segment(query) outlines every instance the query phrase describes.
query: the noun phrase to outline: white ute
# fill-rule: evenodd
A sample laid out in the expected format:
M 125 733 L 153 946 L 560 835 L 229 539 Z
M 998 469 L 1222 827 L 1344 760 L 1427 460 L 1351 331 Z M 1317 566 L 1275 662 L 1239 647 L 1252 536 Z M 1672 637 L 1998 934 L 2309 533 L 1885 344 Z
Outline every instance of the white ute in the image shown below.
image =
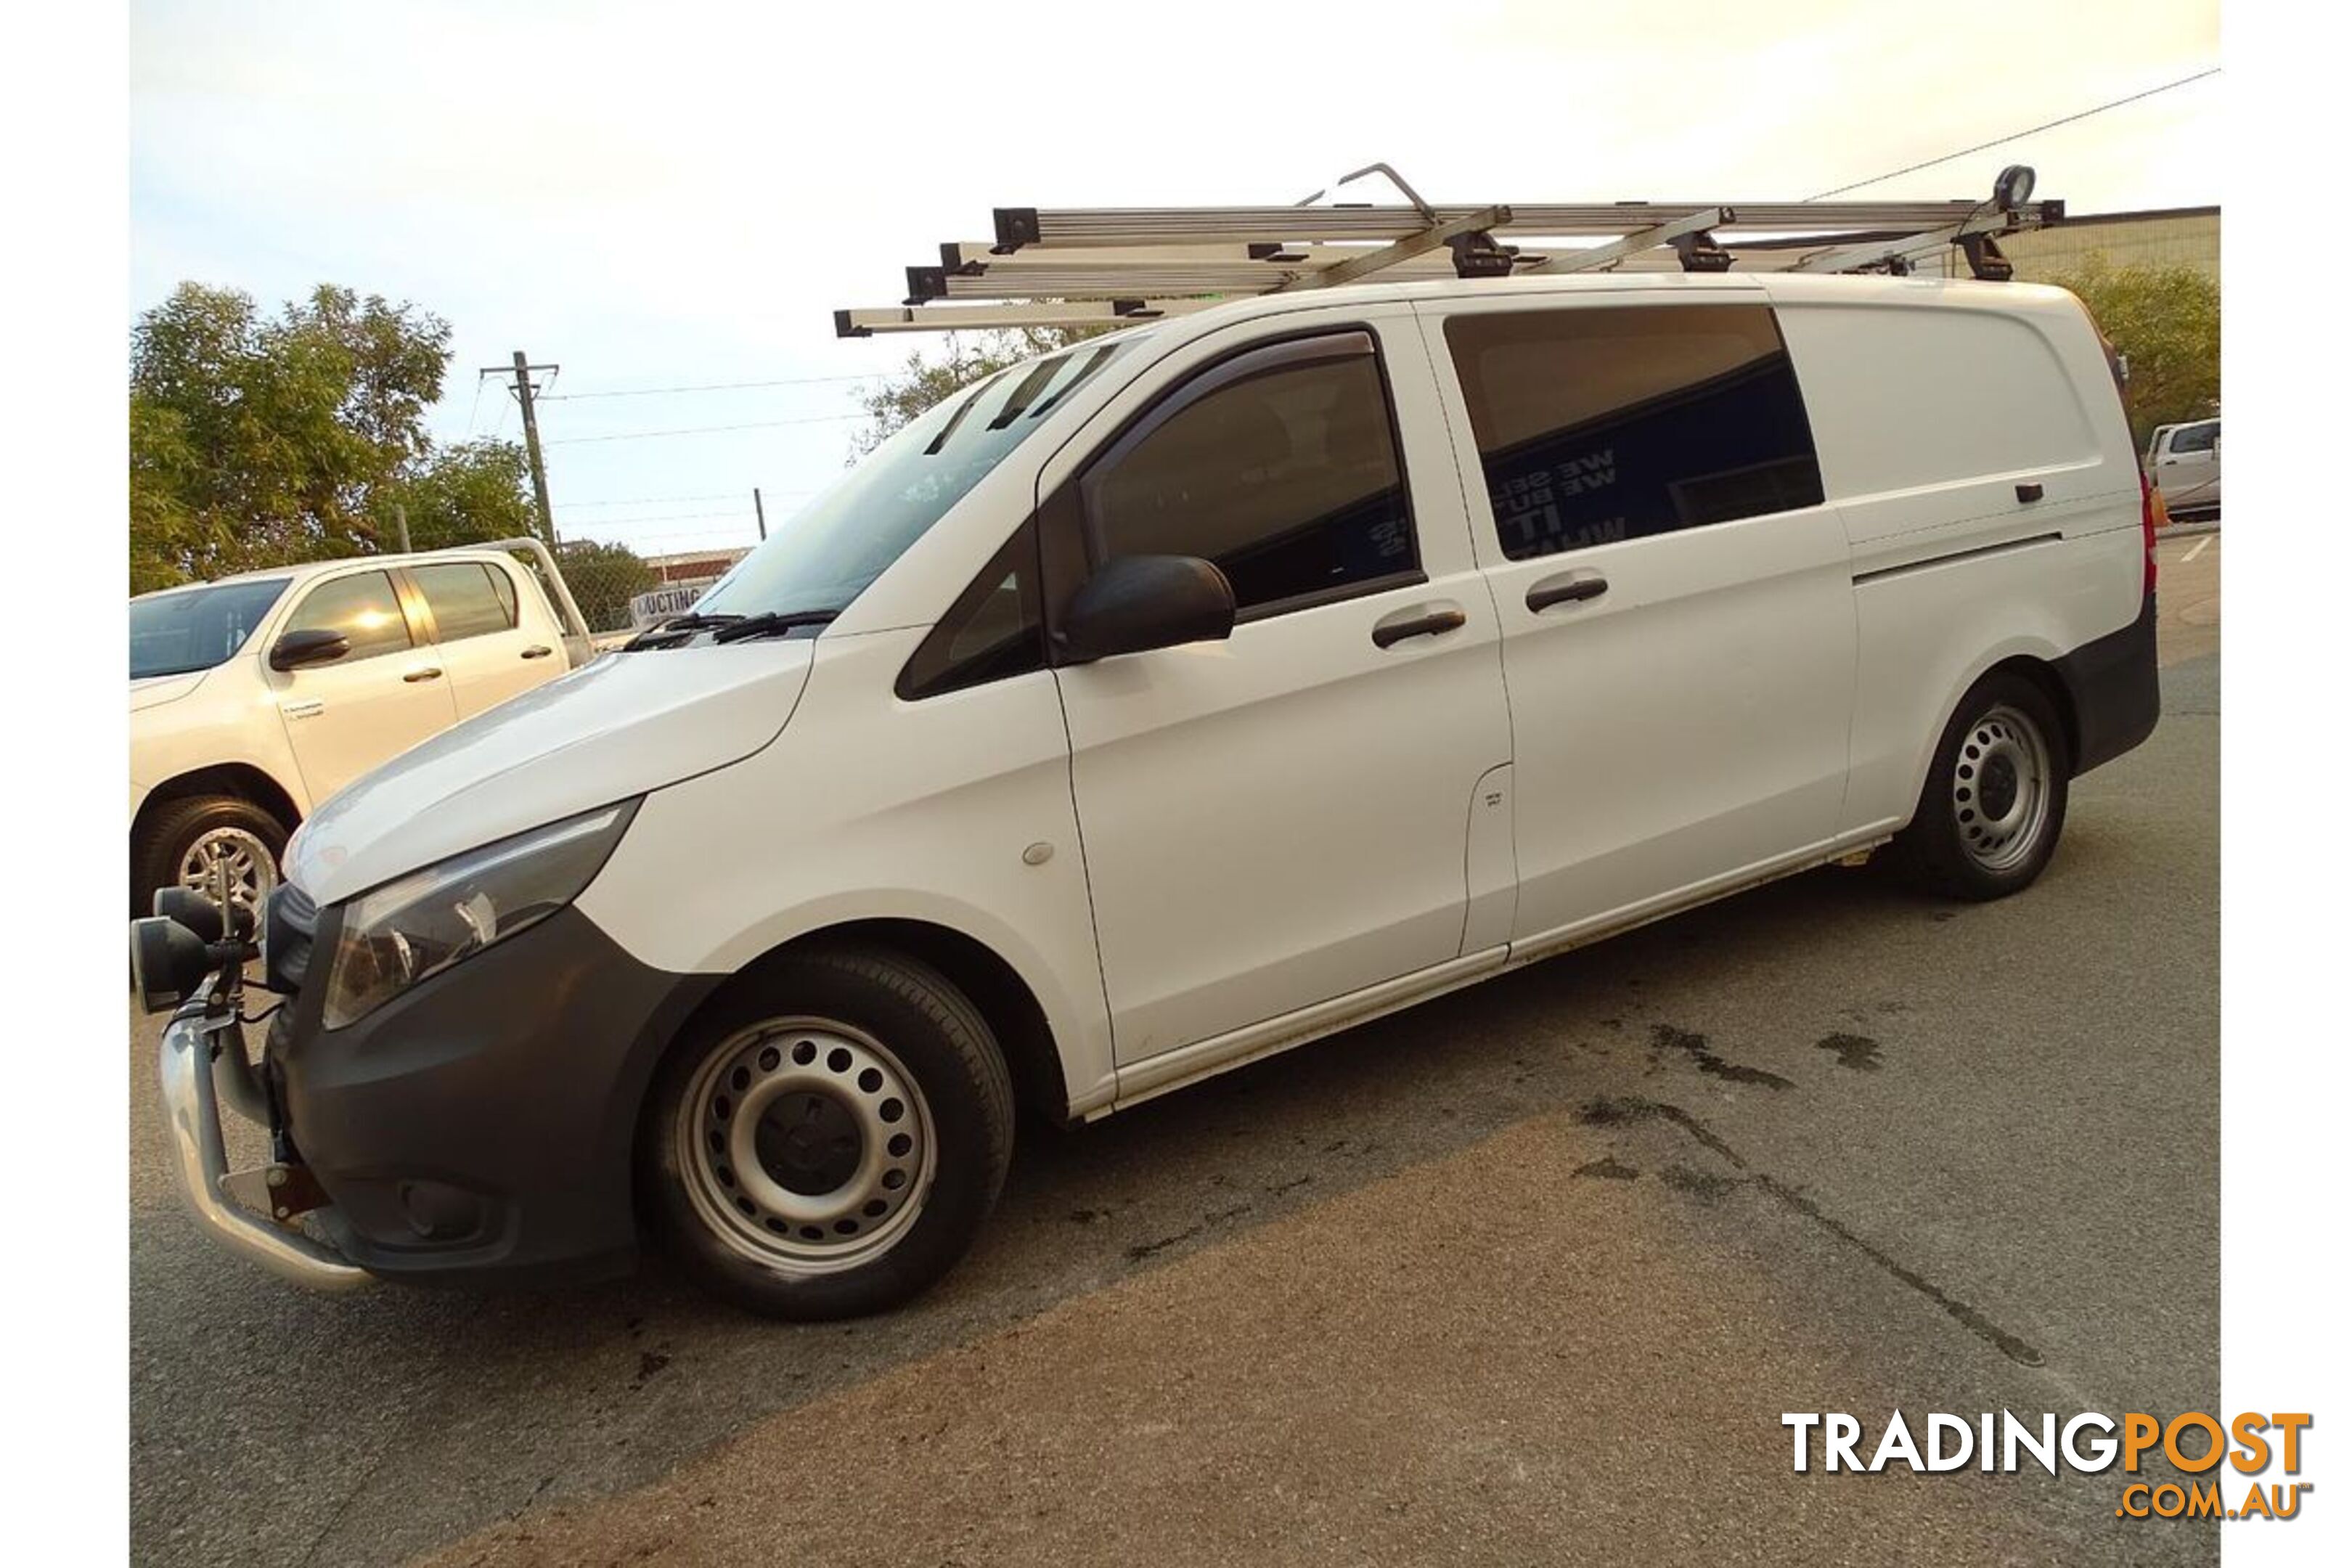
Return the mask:
M 2071 779 L 2140 742 L 2158 720 L 2149 512 L 2109 359 L 2083 306 L 2053 288 L 1904 278 L 1694 272 L 1411 281 L 1277 293 L 1161 320 L 1018 365 L 922 415 L 730 573 L 681 622 L 409 751 L 310 815 L 268 911 L 267 970 L 288 996 L 259 1060 L 225 1053 L 226 1095 L 280 1132 L 267 1199 L 317 1221 L 298 1233 L 222 1196 L 216 1109 L 203 1047 L 227 1025 L 159 939 L 145 962 L 152 1000 L 196 992 L 163 1045 L 163 1084 L 191 1205 L 231 1247 L 328 1289 L 379 1278 L 547 1279 L 626 1268 L 646 1225 L 706 1287 L 757 1310 L 802 1319 L 876 1310 L 922 1290 L 965 1252 L 1007 1173 L 1016 1109 L 1081 1121 L 1657 917 L 1882 845 L 1936 895 L 1990 900 L 2032 884 L 2057 847 Z
M 559 614 L 536 574 L 499 548 L 343 559 L 271 569 L 137 595 L 130 601 L 131 891 L 133 911 L 144 913 L 156 889 L 176 885 L 212 894 L 226 871 L 234 901 L 256 912 L 277 878 L 278 858 L 289 834 L 320 801 L 408 747 L 559 675 L 590 654 L 576 606 Z M 562 584 L 550 552 L 526 540 L 552 582 Z

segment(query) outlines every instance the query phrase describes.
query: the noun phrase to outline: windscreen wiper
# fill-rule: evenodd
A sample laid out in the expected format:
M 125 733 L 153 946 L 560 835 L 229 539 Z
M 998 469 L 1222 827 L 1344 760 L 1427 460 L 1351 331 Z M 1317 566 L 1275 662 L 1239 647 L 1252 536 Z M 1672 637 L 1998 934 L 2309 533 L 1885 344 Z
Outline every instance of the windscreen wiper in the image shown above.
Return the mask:
M 688 613 L 659 623 L 636 635 L 622 646 L 623 652 L 676 646 L 676 639 L 682 640 L 698 632 L 728 626 L 741 621 L 745 617 L 731 614 L 705 615 Z
M 715 631 L 711 638 L 714 643 L 724 643 L 786 633 L 795 628 L 823 626 L 837 618 L 839 610 L 817 609 L 791 612 L 766 612 L 741 618 L 731 619 L 731 623 Z

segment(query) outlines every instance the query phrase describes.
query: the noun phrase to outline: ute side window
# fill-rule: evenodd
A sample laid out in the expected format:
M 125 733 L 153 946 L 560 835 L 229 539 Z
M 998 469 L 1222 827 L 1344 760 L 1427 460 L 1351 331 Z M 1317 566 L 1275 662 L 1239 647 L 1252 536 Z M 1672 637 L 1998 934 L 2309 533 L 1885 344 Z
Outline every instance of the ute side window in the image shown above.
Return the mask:
M 915 700 L 1043 669 L 1045 666 L 1034 520 L 1023 525 L 962 593 L 909 659 L 896 683 L 901 699 Z
M 515 586 L 504 573 L 479 562 L 410 566 L 409 573 L 430 607 L 438 641 L 444 644 L 476 637 L 514 629 L 518 617 Z
M 1824 497 L 1815 448 L 1794 370 L 1769 307 L 1712 304 L 1574 309 L 1457 315 L 1446 320 L 1445 337 L 1469 412 L 1499 541 L 1507 557 L 1518 560 L 1821 504 Z
M 348 640 L 350 651 L 336 663 L 340 666 L 379 656 L 405 650 L 412 646 L 409 627 L 387 574 L 379 570 L 334 578 L 313 588 L 290 616 L 285 631 L 324 629 L 340 633 Z
M 2218 440 L 2219 427 L 2218 421 L 2185 426 L 2172 434 L 2169 449 L 2174 454 L 2195 454 L 2213 451 Z
M 1391 402 L 1371 334 L 1352 331 L 1259 345 L 1203 370 L 1167 396 L 1094 461 L 1076 487 L 1093 562 L 1130 554 L 1182 554 L 1211 560 L 1225 574 L 1244 620 L 1348 597 L 1419 578 L 1419 563 Z

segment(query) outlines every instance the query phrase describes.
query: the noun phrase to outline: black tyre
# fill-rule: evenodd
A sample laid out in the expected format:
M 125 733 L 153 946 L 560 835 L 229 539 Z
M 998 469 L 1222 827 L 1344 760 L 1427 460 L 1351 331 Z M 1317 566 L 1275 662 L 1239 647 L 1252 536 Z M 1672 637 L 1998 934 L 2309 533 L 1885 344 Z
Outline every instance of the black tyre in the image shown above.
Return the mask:
M 649 1220 L 692 1279 L 715 1295 L 757 1313 L 793 1320 L 834 1320 L 883 1310 L 913 1298 L 946 1273 L 967 1251 L 997 1198 L 1010 1163 L 1014 1107 L 1009 1072 L 987 1023 L 949 980 L 923 963 L 883 951 L 847 948 L 789 954 L 761 965 L 696 1021 L 657 1072 L 640 1139 L 639 1195 Z
M 1980 901 L 2004 897 L 2032 884 L 2047 866 L 2063 829 L 2073 763 L 2063 727 L 2042 689 L 2023 675 L 1995 671 L 1964 696 L 1935 753 L 1914 817 L 1889 850 L 1894 868 L 1914 885 L 1941 896 Z
M 156 889 L 184 885 L 213 897 L 221 868 L 229 871 L 233 900 L 257 912 L 279 877 L 279 861 L 290 830 L 269 813 L 248 800 L 228 795 L 195 795 L 164 803 L 150 813 L 132 842 L 131 899 L 134 918 L 150 914 Z

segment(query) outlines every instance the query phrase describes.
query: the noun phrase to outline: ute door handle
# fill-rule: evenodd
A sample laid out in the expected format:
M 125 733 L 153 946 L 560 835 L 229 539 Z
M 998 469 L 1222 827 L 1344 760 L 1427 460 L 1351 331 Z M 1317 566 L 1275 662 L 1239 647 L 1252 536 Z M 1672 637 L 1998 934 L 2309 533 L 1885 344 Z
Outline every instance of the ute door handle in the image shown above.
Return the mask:
M 1588 601 L 1606 593 L 1609 585 L 1606 578 L 1595 571 L 1580 570 L 1574 573 L 1546 578 L 1533 584 L 1527 593 L 1526 603 L 1530 612 L 1540 612 L 1560 603 Z
M 521 650 L 520 657 L 525 659 L 535 659 L 550 656 L 552 650 L 545 645 L 534 645 Z
M 1416 607 L 1380 620 L 1372 629 L 1372 640 L 1376 647 L 1385 649 L 1401 641 L 1420 637 L 1441 636 L 1466 626 L 1466 615 L 1458 605 L 1446 604 Z
M 436 666 L 405 672 L 402 678 L 405 683 L 416 683 L 439 679 L 443 673 L 442 669 Z

